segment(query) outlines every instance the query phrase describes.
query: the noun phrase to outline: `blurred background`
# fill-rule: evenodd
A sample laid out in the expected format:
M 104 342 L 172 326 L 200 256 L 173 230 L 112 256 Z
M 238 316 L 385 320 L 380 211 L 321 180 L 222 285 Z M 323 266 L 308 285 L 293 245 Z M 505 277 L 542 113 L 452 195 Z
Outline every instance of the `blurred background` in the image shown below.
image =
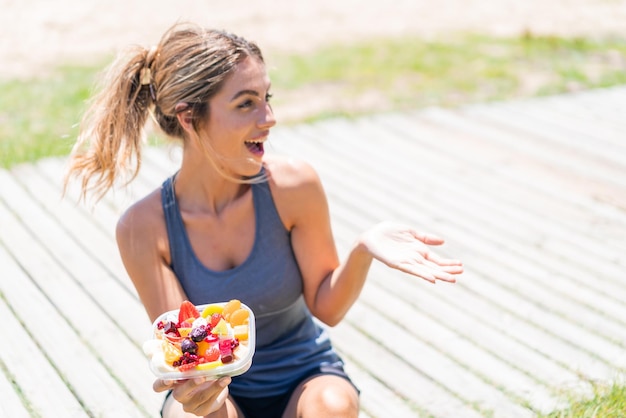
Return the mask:
M 285 124 L 311 121 L 334 116 L 347 116 L 403 109 L 417 109 L 429 106 L 447 106 L 567 92 L 626 83 L 626 0 L 395 0 L 383 1 L 361 0 L 282 0 L 249 2 L 193 0 L 175 2 L 164 0 L 140 1 L 111 0 L 106 2 L 75 0 L 0 0 L 0 166 L 7 167 L 44 156 L 67 154 L 96 75 L 120 49 L 130 44 L 151 45 L 157 43 L 162 33 L 176 21 L 192 20 L 207 26 L 229 30 L 259 42 L 267 58 L 274 86 L 274 105 L 279 121 Z

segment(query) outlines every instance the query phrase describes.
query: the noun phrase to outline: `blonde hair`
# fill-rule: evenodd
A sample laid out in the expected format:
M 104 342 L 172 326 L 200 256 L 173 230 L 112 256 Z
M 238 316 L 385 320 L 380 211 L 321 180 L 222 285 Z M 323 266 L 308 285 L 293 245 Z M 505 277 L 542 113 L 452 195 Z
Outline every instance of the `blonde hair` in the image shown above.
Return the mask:
M 66 188 L 71 177 L 81 179 L 81 198 L 85 199 L 88 193 L 93 192 L 98 200 L 112 188 L 120 177 L 128 175 L 128 183 L 137 176 L 141 163 L 141 147 L 145 139 L 145 125 L 151 111 L 157 125 L 167 136 L 185 141 L 185 132 L 179 123 L 176 113 L 181 111 L 181 102 L 185 111 L 190 111 L 195 130 L 202 128 L 198 124 L 205 120 L 209 110 L 208 102 L 216 94 L 239 63 L 249 56 L 255 57 L 264 63 L 263 55 L 257 45 L 233 34 L 217 30 L 207 30 L 192 24 L 175 24 L 166 32 L 157 46 L 149 50 L 142 47 L 131 47 L 119 55 L 105 72 L 99 84 L 99 91 L 92 99 L 81 123 L 80 133 L 71 154 L 65 181 Z M 214 165 L 210 155 L 205 152 Z

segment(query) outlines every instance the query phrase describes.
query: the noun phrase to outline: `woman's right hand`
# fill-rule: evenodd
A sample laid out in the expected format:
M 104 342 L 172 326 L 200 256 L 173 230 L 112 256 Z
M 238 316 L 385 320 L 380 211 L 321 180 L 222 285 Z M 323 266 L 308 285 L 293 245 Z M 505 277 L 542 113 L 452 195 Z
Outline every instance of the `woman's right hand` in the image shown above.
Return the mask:
M 153 389 L 157 392 L 162 392 L 168 390 L 172 390 L 172 395 L 175 400 L 182 404 L 184 411 L 190 413 L 200 416 L 205 416 L 222 408 L 229 394 L 228 387 L 231 381 L 230 377 L 226 376 L 217 380 L 202 378 L 203 377 L 187 380 L 177 381 L 157 379 L 153 384 Z

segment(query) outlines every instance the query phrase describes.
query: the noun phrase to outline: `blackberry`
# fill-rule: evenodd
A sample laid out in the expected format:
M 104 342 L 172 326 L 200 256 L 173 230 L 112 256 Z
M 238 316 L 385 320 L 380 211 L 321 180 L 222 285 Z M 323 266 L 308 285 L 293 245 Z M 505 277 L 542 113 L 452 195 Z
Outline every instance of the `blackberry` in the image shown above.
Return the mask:
M 189 336 L 194 342 L 199 342 L 203 340 L 207 337 L 207 331 L 205 326 L 204 325 L 200 325 L 192 330 Z
M 181 351 L 185 354 L 189 353 L 190 354 L 194 354 L 197 352 L 198 346 L 195 341 L 192 340 L 188 338 L 187 338 L 182 341 L 181 346 Z

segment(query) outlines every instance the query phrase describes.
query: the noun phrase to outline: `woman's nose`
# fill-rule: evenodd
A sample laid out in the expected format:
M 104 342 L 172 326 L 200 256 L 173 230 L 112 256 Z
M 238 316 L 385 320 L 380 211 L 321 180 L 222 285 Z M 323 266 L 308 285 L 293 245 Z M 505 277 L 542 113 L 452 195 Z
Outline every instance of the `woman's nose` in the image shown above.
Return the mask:
M 265 106 L 264 110 L 259 120 L 259 126 L 265 128 L 269 128 L 275 125 L 276 124 L 276 120 L 272 107 L 270 103 L 266 103 Z

